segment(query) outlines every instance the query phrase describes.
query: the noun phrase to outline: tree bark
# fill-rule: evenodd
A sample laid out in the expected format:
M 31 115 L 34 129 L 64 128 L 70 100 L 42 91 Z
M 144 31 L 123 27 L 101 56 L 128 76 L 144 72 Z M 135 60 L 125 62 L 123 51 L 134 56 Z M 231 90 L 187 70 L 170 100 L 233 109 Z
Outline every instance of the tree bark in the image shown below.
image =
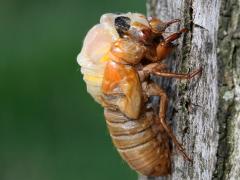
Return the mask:
M 183 21 L 180 26 L 171 27 L 170 32 L 175 31 L 183 27 L 187 27 L 190 31 L 177 41 L 179 45 L 175 52 L 166 60 L 172 72 L 184 72 L 191 71 L 201 66 L 203 70 L 202 76 L 189 81 L 183 81 L 164 79 L 152 78 L 161 86 L 165 88 L 171 100 L 169 105 L 168 120 L 171 124 L 177 137 L 193 160 L 192 164 L 184 160 L 180 155 L 175 153 L 172 159 L 172 173 L 167 177 L 149 177 L 139 176 L 139 180 L 179 179 L 238 179 L 240 176 L 240 114 L 240 47 L 240 0 L 228 0 L 224 1 L 214 0 L 199 1 L 185 0 L 147 0 L 147 6 L 148 16 L 153 16 L 165 20 L 179 18 Z

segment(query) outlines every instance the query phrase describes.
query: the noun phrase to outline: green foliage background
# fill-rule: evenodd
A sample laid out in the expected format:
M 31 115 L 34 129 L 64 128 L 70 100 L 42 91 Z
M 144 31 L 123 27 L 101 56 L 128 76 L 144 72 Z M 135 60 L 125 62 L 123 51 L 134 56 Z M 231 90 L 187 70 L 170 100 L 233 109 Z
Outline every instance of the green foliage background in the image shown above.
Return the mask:
M 123 0 L 119 1 L 111 0 L 62 0 L 58 1 L 48 0 L 0 0 L 0 180 L 93 180 L 97 179 L 112 180 L 136 179 L 136 175 L 120 158 L 112 144 L 108 134 L 103 116 L 103 109 L 88 95 L 80 73 L 80 69 L 76 62 L 76 57 L 81 49 L 83 38 L 88 30 L 97 23 L 102 13 L 109 12 L 145 12 L 145 2 L 137 0 Z

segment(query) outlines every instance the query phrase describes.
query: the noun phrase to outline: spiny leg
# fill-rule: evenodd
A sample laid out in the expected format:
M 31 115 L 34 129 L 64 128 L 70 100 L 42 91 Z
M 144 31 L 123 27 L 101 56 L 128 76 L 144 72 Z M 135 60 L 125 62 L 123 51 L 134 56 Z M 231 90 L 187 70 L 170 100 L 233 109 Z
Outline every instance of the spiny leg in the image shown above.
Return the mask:
M 152 31 L 157 34 L 161 35 L 166 29 L 167 28 L 171 25 L 175 23 L 178 23 L 182 20 L 178 19 L 174 19 L 166 22 L 164 22 L 159 19 L 151 17 L 148 18 L 149 24 L 150 26 Z
M 169 26 L 175 23 L 178 23 L 182 20 L 178 19 L 173 19 L 167 22 L 164 22 L 168 25 L 166 26 Z
M 152 73 L 159 76 L 171 78 L 184 79 L 190 80 L 190 79 L 199 74 L 201 74 L 202 70 L 202 67 L 200 67 L 200 68 L 193 71 L 189 73 L 180 73 L 166 72 L 162 72 L 158 70 L 153 68 L 152 71 Z
M 186 160 L 192 161 L 191 158 L 189 158 L 181 144 L 179 143 L 171 128 L 167 123 L 165 119 L 166 118 L 166 114 L 168 105 L 168 99 L 167 95 L 164 90 L 160 88 L 160 87 L 153 83 L 149 83 L 147 87 L 146 92 L 148 96 L 160 96 L 161 100 L 160 102 L 159 117 L 159 122 L 163 127 L 166 132 L 171 138 L 174 143 L 179 151 Z
M 176 46 L 176 45 L 171 42 L 181 37 L 182 33 L 184 33 L 188 31 L 186 28 L 184 28 L 179 31 L 167 37 L 157 45 L 156 50 L 157 57 L 158 61 L 160 61 L 166 58 Z
M 159 76 L 171 78 L 184 79 L 190 80 L 191 79 L 197 75 L 202 73 L 202 67 L 199 68 L 189 73 L 180 73 L 170 72 L 166 72 L 167 66 L 166 64 L 156 63 L 152 63 L 150 64 L 145 66 L 142 70 L 144 73 L 149 75 L 150 74 L 158 75 Z
M 188 32 L 188 29 L 186 28 L 184 28 L 178 31 L 179 32 L 174 33 L 171 35 L 165 38 L 164 43 L 166 44 L 170 43 L 175 40 L 181 37 L 182 33 L 184 33 Z

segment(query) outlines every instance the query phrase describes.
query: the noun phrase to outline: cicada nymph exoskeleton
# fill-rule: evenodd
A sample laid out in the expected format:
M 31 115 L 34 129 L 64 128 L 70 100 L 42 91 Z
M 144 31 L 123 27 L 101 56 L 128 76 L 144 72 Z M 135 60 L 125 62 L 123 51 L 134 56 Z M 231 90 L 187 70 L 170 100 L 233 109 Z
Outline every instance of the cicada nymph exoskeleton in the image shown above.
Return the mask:
M 143 15 L 138 13 L 127 13 L 125 14 L 105 14 L 100 18 L 100 23 L 96 25 L 88 32 L 84 42 L 82 50 L 78 56 L 78 62 L 80 65 L 84 80 L 87 85 L 87 90 L 95 100 L 104 107 L 104 113 L 107 125 L 113 142 L 122 158 L 135 170 L 143 175 L 152 176 L 161 176 L 168 175 L 171 170 L 171 148 L 168 141 L 172 140 L 179 151 L 187 160 L 191 160 L 184 151 L 183 147 L 180 145 L 166 121 L 166 114 L 168 102 L 168 96 L 164 90 L 149 79 L 149 74 L 165 77 L 184 79 L 190 79 L 201 72 L 201 68 L 188 74 L 179 74 L 168 72 L 166 65 L 161 62 L 163 61 L 175 46 L 172 42 L 181 36 L 181 34 L 188 31 L 184 28 L 166 37 L 163 36 L 165 29 L 172 24 L 180 21 L 177 19 L 167 22 L 163 22 L 155 18 L 147 18 Z M 160 96 L 160 104 L 157 113 L 149 104 L 149 96 Z

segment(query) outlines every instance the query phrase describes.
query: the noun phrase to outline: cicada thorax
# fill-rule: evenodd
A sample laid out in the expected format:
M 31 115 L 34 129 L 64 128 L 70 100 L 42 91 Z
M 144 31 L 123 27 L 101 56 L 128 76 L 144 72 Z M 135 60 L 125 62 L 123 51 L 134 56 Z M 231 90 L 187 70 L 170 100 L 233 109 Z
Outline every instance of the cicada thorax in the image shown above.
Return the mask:
M 138 63 L 142 58 L 144 54 L 144 48 L 139 44 L 130 40 L 120 38 L 115 42 L 113 43 L 110 52 L 110 60 L 107 62 L 104 73 L 104 78 L 102 84 L 102 92 L 104 96 L 105 94 L 106 104 L 114 105 L 121 111 L 126 114 L 129 118 L 136 119 L 139 117 L 140 112 L 142 105 L 142 90 L 141 85 L 138 74 L 136 69 L 133 65 Z

